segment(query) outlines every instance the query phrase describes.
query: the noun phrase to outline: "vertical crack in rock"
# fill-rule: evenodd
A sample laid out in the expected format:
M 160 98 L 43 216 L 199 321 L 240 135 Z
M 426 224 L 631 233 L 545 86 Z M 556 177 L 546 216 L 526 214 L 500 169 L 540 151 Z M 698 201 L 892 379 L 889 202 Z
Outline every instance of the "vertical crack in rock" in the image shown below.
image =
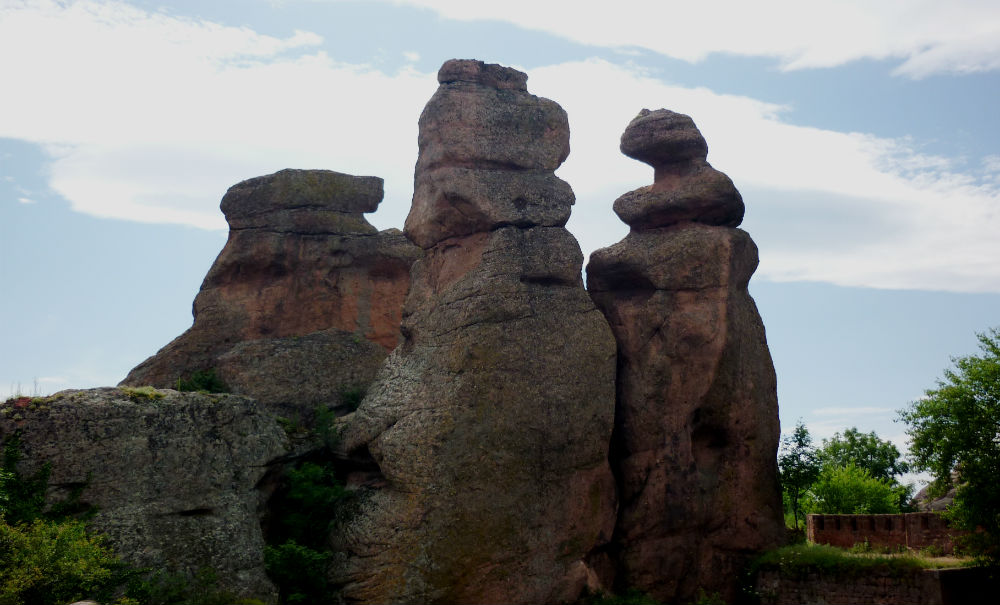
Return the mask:
M 617 572 L 615 586 L 636 588 L 664 601 L 688 602 L 696 598 L 700 589 L 733 600 L 740 571 L 750 554 L 780 544 L 784 530 L 775 460 L 779 436 L 776 381 L 762 322 L 746 286 L 758 262 L 756 245 L 739 226 L 744 212 L 742 198 L 728 177 L 707 164 L 707 144 L 690 117 L 663 109 L 642 111 L 628 126 L 621 140 L 621 152 L 654 167 L 654 184 L 622 195 L 614 204 L 615 213 L 632 228 L 625 240 L 593 253 L 587 271 L 589 292 L 612 326 L 618 345 L 617 408 L 611 458 L 622 498 L 611 552 Z
M 229 239 L 209 271 L 194 302 L 194 325 L 132 371 L 121 384 L 175 388 L 179 378 L 187 378 L 194 372 L 213 369 L 233 392 L 253 397 L 284 415 L 305 418 L 319 403 L 334 403 L 339 389 L 366 387 L 389 351 L 399 343 L 402 304 L 409 286 L 409 269 L 421 251 L 397 230 L 376 231 L 362 215 L 375 211 L 383 196 L 382 178 L 360 177 L 324 170 L 286 170 L 237 183 L 225 195 L 220 205 L 230 226 Z
M 412 268 L 412 285 L 403 311 L 404 342 L 388 359 L 358 410 L 341 421 L 343 455 L 366 447 L 384 475 L 384 486 L 360 491 L 358 511 L 331 533 L 335 546 L 343 555 L 332 571 L 347 600 L 364 602 L 543 603 L 574 601 L 585 586 L 599 587 L 586 555 L 610 539 L 615 513 L 615 487 L 606 458 L 614 414 L 615 343 L 608 325 L 582 287 L 580 246 L 564 227 L 574 198 L 571 188 L 552 173 L 568 155 L 569 128 L 565 112 L 554 102 L 528 94 L 523 73 L 497 65 L 454 60 L 440 68 L 438 89 L 421 114 L 414 198 L 404 232 L 426 252 Z

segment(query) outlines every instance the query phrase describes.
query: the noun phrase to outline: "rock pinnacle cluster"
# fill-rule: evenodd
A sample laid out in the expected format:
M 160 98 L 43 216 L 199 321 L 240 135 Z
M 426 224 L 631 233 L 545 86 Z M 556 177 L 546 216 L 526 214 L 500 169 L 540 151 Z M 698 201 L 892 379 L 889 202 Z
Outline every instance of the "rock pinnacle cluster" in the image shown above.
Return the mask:
M 775 374 L 758 312 L 746 286 L 758 263 L 757 248 L 747 233 L 736 228 L 743 218 L 743 201 L 728 177 L 707 164 L 707 144 L 690 117 L 663 109 L 641 112 L 627 127 L 621 139 L 621 152 L 654 167 L 654 184 L 620 196 L 613 209 L 632 229 L 623 241 L 593 253 L 587 269 L 589 293 L 608 319 L 618 344 L 617 407 L 611 458 L 619 483 L 619 510 L 611 551 L 615 564 L 615 586 L 640 589 L 661 600 L 686 602 L 696 598 L 699 590 L 734 598 L 738 575 L 750 554 L 781 543 L 783 528 L 775 458 L 779 435 Z
M 585 586 L 596 581 L 587 555 L 610 539 L 614 516 L 615 487 L 606 456 L 614 414 L 614 341 L 606 323 L 582 286 L 582 250 L 564 226 L 575 198 L 569 186 L 552 173 L 568 155 L 567 115 L 556 103 L 527 93 L 525 73 L 495 65 L 458 60 L 445 63 L 438 75 L 440 86 L 421 114 L 414 199 L 404 232 L 426 252 L 415 264 L 401 324 L 405 340 L 388 359 L 357 412 L 344 418 L 341 447 L 347 452 L 368 451 L 384 475 L 384 484 L 363 494 L 359 512 L 333 533 L 336 545 L 347 554 L 338 571 L 344 598 L 365 602 L 486 603 L 557 603 L 577 598 Z

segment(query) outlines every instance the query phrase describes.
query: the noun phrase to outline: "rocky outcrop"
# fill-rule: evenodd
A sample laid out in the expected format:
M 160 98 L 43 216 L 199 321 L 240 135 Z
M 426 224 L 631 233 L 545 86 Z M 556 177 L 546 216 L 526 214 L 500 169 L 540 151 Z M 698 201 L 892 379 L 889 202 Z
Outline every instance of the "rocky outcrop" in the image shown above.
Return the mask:
M 382 198 L 382 179 L 375 177 L 358 177 L 325 170 L 286 170 L 248 180 L 231 187 L 220 204 L 231 229 L 228 242 L 209 271 L 194 302 L 194 323 L 190 329 L 131 371 L 122 384 L 171 388 L 195 372 L 213 369 L 234 393 L 251 396 L 266 404 L 294 406 L 308 412 L 318 403 L 334 403 L 329 397 L 340 389 L 367 385 L 383 359 L 400 341 L 401 308 L 409 285 L 409 269 L 420 251 L 397 230 L 378 231 L 363 218 L 363 213 L 375 211 Z
M 775 376 L 761 320 L 746 286 L 758 263 L 757 249 L 748 234 L 734 227 L 742 221 L 744 203 L 730 180 L 707 163 L 707 144 L 689 117 L 664 110 L 643 110 L 622 135 L 621 151 L 654 167 L 654 184 L 623 195 L 614 204 L 615 211 L 632 229 L 619 244 L 593 252 L 587 271 L 589 292 L 608 320 L 618 342 L 617 407 L 611 459 L 619 482 L 620 502 L 614 540 L 609 550 L 616 567 L 616 585 L 648 592 L 659 600 L 686 602 L 696 597 L 698 589 L 733 599 L 740 570 L 750 554 L 779 544 L 784 533 L 775 461 L 779 435 Z
M 614 342 L 606 323 L 582 287 L 580 247 L 564 226 L 574 199 L 570 188 L 552 173 L 568 154 L 567 115 L 553 102 L 527 93 L 525 73 L 475 61 L 448 61 L 438 73 L 440 86 L 421 116 L 414 199 L 405 232 L 427 252 L 415 264 L 401 324 L 405 340 L 390 356 L 357 412 L 342 419 L 342 453 L 365 453 L 378 465 L 383 479 L 378 487 L 362 490 L 358 512 L 333 532 L 334 543 L 342 554 L 333 571 L 347 600 L 364 602 L 541 603 L 570 601 L 596 579 L 586 560 L 593 549 L 609 539 L 614 517 L 614 483 L 606 460 L 614 406 Z
M 274 602 L 278 594 L 264 572 L 264 542 L 258 516 L 264 497 L 255 487 L 265 474 L 267 464 L 285 453 L 289 441 L 272 416 L 259 412 L 255 403 L 245 397 L 121 388 L 64 391 L 45 398 L 12 400 L 0 405 L 0 436 L 4 441 L 19 433 L 23 456 L 19 470 L 28 475 L 47 463 L 51 465 L 50 485 L 55 499 L 74 487 L 83 485 L 81 502 L 97 507 L 96 515 L 91 521 L 91 530 L 106 535 L 117 553 L 134 566 L 192 574 L 204 568 L 214 569 L 222 586 L 241 595 Z

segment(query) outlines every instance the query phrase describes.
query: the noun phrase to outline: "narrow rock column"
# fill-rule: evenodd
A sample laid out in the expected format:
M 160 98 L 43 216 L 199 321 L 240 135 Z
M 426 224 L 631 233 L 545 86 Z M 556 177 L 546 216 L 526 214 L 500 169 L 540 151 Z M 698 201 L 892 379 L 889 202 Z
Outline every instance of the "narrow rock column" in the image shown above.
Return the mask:
M 587 271 L 589 292 L 609 321 L 618 343 L 617 409 L 611 461 L 619 482 L 620 506 L 611 553 L 617 565 L 616 587 L 636 588 L 664 601 L 687 602 L 697 597 L 699 589 L 733 599 L 740 570 L 751 554 L 779 544 L 784 532 L 775 458 L 779 435 L 776 381 L 762 322 L 746 286 L 758 263 L 757 248 L 747 233 L 735 228 L 743 219 L 744 205 L 730 178 L 708 165 L 706 142 L 689 117 L 666 110 L 642 111 L 628 126 L 621 140 L 622 153 L 654 166 L 654 184 L 622 195 L 614 204 L 614 210 L 632 229 L 623 241 L 593 253 Z
M 421 116 L 413 205 L 404 230 L 426 253 L 414 266 L 402 324 L 405 340 L 387 361 L 357 412 L 344 419 L 341 445 L 346 452 L 369 452 L 385 481 L 359 492 L 359 510 L 332 533 L 335 545 L 343 554 L 334 571 L 346 600 L 376 603 L 551 603 L 572 601 L 597 580 L 587 563 L 588 553 L 609 540 L 614 518 L 614 483 L 607 461 L 614 406 L 614 341 L 606 322 L 582 287 L 580 246 L 564 226 L 574 199 L 571 188 L 552 173 L 568 155 L 568 125 L 565 112 L 554 102 L 528 94 L 524 73 L 496 65 L 456 60 L 445 63 L 438 75 L 440 86 Z

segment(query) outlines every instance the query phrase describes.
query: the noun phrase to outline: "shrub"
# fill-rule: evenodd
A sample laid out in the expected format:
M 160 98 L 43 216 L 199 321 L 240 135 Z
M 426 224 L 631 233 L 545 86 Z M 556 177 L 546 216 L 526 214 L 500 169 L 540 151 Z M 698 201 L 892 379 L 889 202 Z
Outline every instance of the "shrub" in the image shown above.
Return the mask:
M 209 368 L 192 373 L 188 378 L 178 378 L 176 391 L 193 391 L 211 393 L 225 393 L 229 392 L 228 386 L 219 378 L 218 378 L 214 369 Z
M 38 519 L 32 522 L 12 525 L 0 520 L 0 603 L 7 605 L 60 605 L 87 598 L 108 602 L 115 590 L 130 573 L 100 537 L 88 535 L 82 521 L 53 522 Z

